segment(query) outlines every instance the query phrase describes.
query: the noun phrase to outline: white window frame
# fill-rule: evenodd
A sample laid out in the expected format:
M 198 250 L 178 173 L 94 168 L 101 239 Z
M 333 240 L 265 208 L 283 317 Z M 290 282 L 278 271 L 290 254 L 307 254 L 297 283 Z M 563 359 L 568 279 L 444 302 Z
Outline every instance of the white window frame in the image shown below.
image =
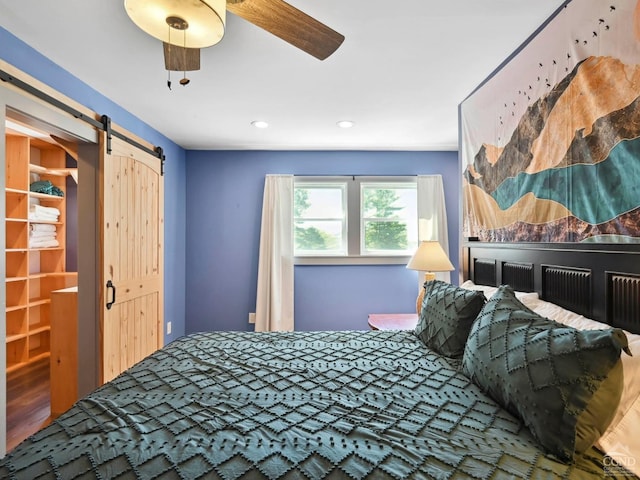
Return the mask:
M 348 237 L 348 213 L 346 207 L 348 204 L 347 194 L 348 196 L 348 184 L 343 180 L 304 181 L 296 183 L 294 179 L 294 189 L 302 184 L 306 186 L 316 188 L 341 189 L 344 218 L 332 217 L 324 217 L 320 218 L 308 217 L 303 218 L 307 221 L 328 221 L 341 222 L 341 232 L 342 244 L 338 250 L 349 252 Z M 318 251 L 317 252 L 299 255 L 302 257 L 311 257 L 316 256 L 320 257 L 345 256 L 334 252 L 325 253 Z M 296 217 L 293 222 L 297 221 Z
M 296 265 L 372 265 L 391 264 L 406 265 L 412 255 L 361 255 L 361 183 L 370 183 L 388 184 L 395 183 L 413 183 L 417 185 L 417 176 L 294 176 L 294 187 L 302 183 L 316 184 L 344 182 L 347 186 L 347 218 L 346 222 L 347 234 L 347 255 L 342 256 L 328 255 L 296 255 L 294 260 Z M 416 225 L 418 220 L 416 215 Z

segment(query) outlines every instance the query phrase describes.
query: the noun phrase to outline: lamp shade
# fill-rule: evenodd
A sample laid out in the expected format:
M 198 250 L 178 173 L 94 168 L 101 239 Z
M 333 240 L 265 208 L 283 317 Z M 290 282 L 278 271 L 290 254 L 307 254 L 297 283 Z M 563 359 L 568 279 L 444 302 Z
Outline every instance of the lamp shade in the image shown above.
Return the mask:
M 422 241 L 407 265 L 408 270 L 409 269 L 427 272 L 437 272 L 450 271 L 454 270 L 454 267 L 448 258 L 438 241 Z
M 224 35 L 226 19 L 226 0 L 125 0 L 124 3 L 127 13 L 133 22 L 141 29 L 150 35 L 164 42 L 187 48 L 203 48 L 211 46 L 219 42 Z M 179 23 L 181 27 L 174 27 Z M 174 28 L 169 27 L 173 24 Z

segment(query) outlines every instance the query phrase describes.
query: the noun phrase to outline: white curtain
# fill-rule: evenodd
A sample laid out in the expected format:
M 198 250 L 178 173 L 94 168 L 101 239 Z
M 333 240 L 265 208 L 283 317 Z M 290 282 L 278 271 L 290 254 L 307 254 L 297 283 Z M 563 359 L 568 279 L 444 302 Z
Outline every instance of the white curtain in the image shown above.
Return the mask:
M 294 179 L 292 175 L 267 175 L 265 179 L 259 253 L 255 331 L 294 331 L 294 273 L 293 250 L 293 201 Z
M 442 177 L 439 175 L 418 175 L 417 180 L 418 216 L 419 222 L 418 241 L 425 241 L 438 240 L 449 258 L 449 250 L 447 220 L 444 192 Z M 443 281 L 450 282 L 450 272 L 436 272 L 436 278 Z M 422 284 L 418 285 L 421 289 Z M 420 274 L 419 281 L 422 277 Z

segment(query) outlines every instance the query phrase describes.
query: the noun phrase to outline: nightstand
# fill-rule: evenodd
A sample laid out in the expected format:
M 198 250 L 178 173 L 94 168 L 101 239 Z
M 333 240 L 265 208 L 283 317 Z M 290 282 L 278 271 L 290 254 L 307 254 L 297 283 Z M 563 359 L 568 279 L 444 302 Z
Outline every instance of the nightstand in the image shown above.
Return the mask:
M 368 314 L 368 323 L 371 329 L 376 330 L 411 330 L 416 327 L 418 320 L 418 315 L 414 313 L 408 314 Z

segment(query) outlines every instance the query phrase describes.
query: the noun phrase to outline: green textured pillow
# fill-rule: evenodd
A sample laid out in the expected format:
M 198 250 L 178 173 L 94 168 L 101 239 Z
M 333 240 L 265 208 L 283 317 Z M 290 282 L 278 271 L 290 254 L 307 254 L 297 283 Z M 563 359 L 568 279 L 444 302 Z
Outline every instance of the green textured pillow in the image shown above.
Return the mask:
M 589 449 L 595 442 L 599 440 L 611 423 L 615 415 L 621 397 L 624 384 L 622 360 L 618 360 L 614 366 L 609 372 L 606 379 L 603 380 L 598 389 L 594 394 L 583 411 L 578 417 L 576 427 L 576 434 L 575 453 L 582 453 Z
M 448 283 L 437 280 L 425 282 L 425 293 L 418 323 L 415 330 L 416 334 L 424 344 L 442 355 L 449 357 L 461 357 L 464 351 L 466 341 L 473 322 L 482 308 L 486 300 L 482 292 L 460 288 Z
M 510 286 L 501 286 L 494 296 L 487 302 L 470 332 L 463 357 L 462 371 L 506 409 L 521 419 L 544 449 L 564 461 L 572 461 L 577 446 L 582 452 L 592 445 L 598 432 L 602 432 L 607 428 L 601 425 L 593 427 L 587 424 L 605 408 L 615 411 L 621 394 L 615 386 L 608 395 L 603 388 L 602 394 L 611 398 L 600 398 L 591 415 L 582 415 L 612 369 L 619 361 L 621 350 L 627 347 L 626 336 L 618 329 L 596 330 L 578 330 L 541 317 L 518 301 Z M 576 434 L 580 427 L 581 437 L 576 442 Z M 603 420 L 611 421 L 608 413 Z

